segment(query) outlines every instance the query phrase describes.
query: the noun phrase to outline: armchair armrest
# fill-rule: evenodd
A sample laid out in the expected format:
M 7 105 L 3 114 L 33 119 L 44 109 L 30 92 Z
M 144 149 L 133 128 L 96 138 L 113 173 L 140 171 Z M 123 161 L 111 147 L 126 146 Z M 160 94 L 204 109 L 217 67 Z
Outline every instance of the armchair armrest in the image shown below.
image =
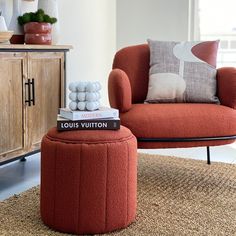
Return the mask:
M 223 105 L 236 109 L 236 68 L 232 67 L 225 67 L 217 70 L 217 76 L 218 92 L 218 96 L 222 105 Z
M 129 79 L 127 75 L 123 70 L 117 69 L 113 69 L 110 74 L 109 76 L 108 83 L 108 91 L 109 99 L 111 107 L 117 108 L 121 112 L 126 112 L 130 109 L 132 104 L 131 101 L 131 88 Z

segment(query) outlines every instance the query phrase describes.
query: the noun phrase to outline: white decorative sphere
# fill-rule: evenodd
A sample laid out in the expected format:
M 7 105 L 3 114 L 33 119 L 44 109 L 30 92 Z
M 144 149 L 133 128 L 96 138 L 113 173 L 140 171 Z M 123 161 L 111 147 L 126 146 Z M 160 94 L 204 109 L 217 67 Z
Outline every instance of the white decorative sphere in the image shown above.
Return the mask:
M 87 92 L 86 95 L 86 101 L 94 101 L 95 97 L 95 93 L 91 92 Z
M 98 82 L 99 86 L 99 90 L 103 89 L 102 88 L 102 86 L 100 82 Z
M 100 99 L 100 95 L 99 92 L 87 92 L 86 95 L 86 101 L 92 102 L 90 101 L 96 101 Z
M 84 102 L 78 102 L 77 108 L 80 110 L 85 110 L 86 106 L 86 103 Z
M 86 91 L 86 87 L 88 82 L 78 82 L 77 87 L 78 92 L 85 92 Z
M 98 101 L 96 101 L 95 104 L 96 109 L 99 109 L 100 105 L 100 102 Z
M 80 101 L 85 101 L 86 93 L 84 92 L 78 92 L 77 95 L 77 100 Z
M 86 87 L 86 91 L 88 92 L 92 92 L 96 91 L 96 87 L 95 83 L 91 82 L 88 82 L 88 83 Z
M 76 92 L 73 92 L 69 93 L 69 99 L 73 101 L 76 101 L 77 99 L 77 93 Z
M 94 82 L 96 83 L 96 91 L 97 91 L 101 90 L 101 86 L 100 82 L 96 81 L 98 82 Z
M 91 111 L 95 110 L 95 106 L 93 102 L 87 102 L 86 105 L 86 109 L 90 111 Z
M 72 101 L 72 102 L 69 103 L 69 106 L 70 110 L 74 111 L 77 110 L 77 102 Z
M 98 100 L 102 97 L 101 96 L 99 92 L 96 92 L 96 100 Z
M 69 85 L 69 90 L 72 92 L 77 92 L 77 86 L 78 82 L 71 82 Z
M 98 109 L 100 104 L 98 103 L 100 102 L 87 102 L 86 105 L 86 109 L 90 111 L 97 110 Z

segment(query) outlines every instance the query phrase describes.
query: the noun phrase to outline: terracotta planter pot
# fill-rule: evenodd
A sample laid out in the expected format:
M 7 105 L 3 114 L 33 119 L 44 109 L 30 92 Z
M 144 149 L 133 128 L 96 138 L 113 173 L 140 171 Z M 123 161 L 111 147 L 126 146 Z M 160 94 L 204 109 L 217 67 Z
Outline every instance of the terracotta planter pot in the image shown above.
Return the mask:
M 25 43 L 28 44 L 37 44 L 41 45 L 42 44 L 47 45 L 51 45 L 52 41 L 52 37 L 51 34 L 27 34 L 29 33 L 25 34 Z
M 49 23 L 30 22 L 24 25 L 25 39 L 25 43 L 28 44 L 46 44 L 50 45 L 52 42 L 51 29 L 52 31 L 52 25 Z

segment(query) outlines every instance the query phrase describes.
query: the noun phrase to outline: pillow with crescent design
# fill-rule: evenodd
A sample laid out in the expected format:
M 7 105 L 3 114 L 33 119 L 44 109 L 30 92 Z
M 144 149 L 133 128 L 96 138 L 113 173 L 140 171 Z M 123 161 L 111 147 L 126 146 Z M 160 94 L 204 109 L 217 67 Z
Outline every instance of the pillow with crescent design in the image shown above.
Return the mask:
M 145 102 L 150 103 L 183 103 L 187 102 L 192 103 L 219 103 L 219 100 L 216 95 L 217 86 L 216 81 L 216 60 L 219 41 L 189 42 L 172 42 L 148 40 L 148 42 L 150 49 L 150 60 L 149 83 L 147 96 Z

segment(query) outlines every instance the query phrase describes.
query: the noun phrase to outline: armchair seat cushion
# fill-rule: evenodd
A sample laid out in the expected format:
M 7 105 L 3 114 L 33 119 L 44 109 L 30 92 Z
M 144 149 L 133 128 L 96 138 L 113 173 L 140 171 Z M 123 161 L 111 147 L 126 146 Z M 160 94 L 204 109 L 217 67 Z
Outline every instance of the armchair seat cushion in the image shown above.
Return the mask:
M 236 135 L 236 110 L 228 107 L 216 104 L 133 104 L 130 110 L 127 112 L 120 114 L 122 125 L 128 127 L 137 138 L 191 138 L 214 137 Z

